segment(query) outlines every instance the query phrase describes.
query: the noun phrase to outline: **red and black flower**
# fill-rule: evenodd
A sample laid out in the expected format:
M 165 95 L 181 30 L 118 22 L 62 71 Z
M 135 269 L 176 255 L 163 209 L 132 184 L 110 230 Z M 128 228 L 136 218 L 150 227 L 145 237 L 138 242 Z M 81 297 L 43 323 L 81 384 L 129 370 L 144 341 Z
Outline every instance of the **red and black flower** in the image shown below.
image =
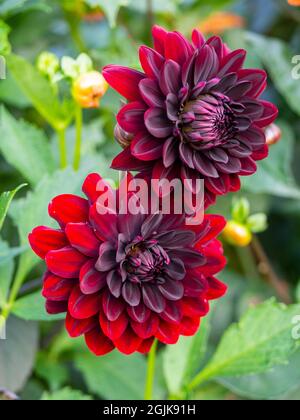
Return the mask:
M 225 265 L 222 247 L 216 236 L 224 229 L 225 221 L 221 216 L 207 215 L 201 225 L 192 227 L 184 225 L 184 216 L 164 215 L 123 214 L 119 211 L 101 215 L 97 207 L 102 194 L 97 187 L 102 178 L 96 174 L 90 174 L 85 181 L 82 189 L 88 199 L 73 195 L 62 195 L 53 199 L 49 206 L 49 214 L 61 227 L 57 230 L 43 226 L 35 228 L 29 236 L 31 247 L 38 256 L 45 260 L 47 268 L 43 282 L 43 295 L 46 299 L 46 308 L 49 314 L 66 313 L 66 328 L 72 338 L 84 334 L 88 348 L 97 355 L 103 355 L 116 348 L 126 355 L 136 351 L 147 354 L 155 338 L 166 344 L 176 343 L 180 335 L 193 335 L 198 329 L 201 318 L 209 312 L 208 301 L 223 296 L 227 287 L 214 277 Z
M 143 45 L 140 49 L 140 60 L 144 73 L 129 68 L 113 65 L 105 67 L 103 74 L 108 83 L 129 101 L 121 110 L 117 117 L 119 128 L 115 131 L 126 149 L 114 159 L 112 168 L 126 170 L 151 171 L 153 179 L 169 178 L 194 179 L 201 178 L 205 180 L 206 206 L 213 203 L 217 195 L 221 195 L 241 189 L 239 176 L 253 174 L 257 168 L 255 161 L 267 158 L 268 150 L 263 129 L 274 121 L 278 112 L 272 103 L 259 99 L 266 86 L 266 72 L 258 69 L 242 69 L 247 52 L 241 49 L 232 51 L 216 35 L 206 41 L 198 30 L 193 31 L 192 44 L 178 32 L 168 32 L 161 27 L 153 27 L 154 50 Z

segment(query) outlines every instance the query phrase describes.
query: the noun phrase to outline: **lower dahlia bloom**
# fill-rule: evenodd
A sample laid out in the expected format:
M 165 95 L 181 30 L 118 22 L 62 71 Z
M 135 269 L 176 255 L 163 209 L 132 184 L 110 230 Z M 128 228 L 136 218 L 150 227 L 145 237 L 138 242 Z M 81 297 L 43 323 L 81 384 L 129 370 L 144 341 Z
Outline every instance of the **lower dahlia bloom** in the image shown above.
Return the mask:
M 103 355 L 116 348 L 126 355 L 135 352 L 148 353 L 155 337 L 164 344 L 176 343 L 180 335 L 193 335 L 199 329 L 200 319 L 209 312 L 209 301 L 220 297 L 226 292 L 226 286 L 216 279 L 215 275 L 223 269 L 225 264 L 222 247 L 216 236 L 224 229 L 225 221 L 221 216 L 206 216 L 202 225 L 191 228 L 185 225 L 183 216 L 161 215 L 124 215 L 119 212 L 102 215 L 97 211 L 98 199 L 102 194 L 96 190 L 101 177 L 91 173 L 84 182 L 83 191 L 88 199 L 73 195 L 62 195 L 54 198 L 49 207 L 49 214 L 61 225 L 59 230 L 38 226 L 29 236 L 29 241 L 34 252 L 45 261 L 47 268 L 43 282 L 43 295 L 46 299 L 46 308 L 49 314 L 66 313 L 66 328 L 71 337 L 77 337 L 84 334 L 88 348 L 97 355 Z
M 217 35 L 206 40 L 198 30 L 193 31 L 192 44 L 178 32 L 168 32 L 161 27 L 153 27 L 154 50 L 143 45 L 140 49 L 140 60 L 144 73 L 129 68 L 113 65 L 104 68 L 103 74 L 108 83 L 129 101 L 120 111 L 117 117 L 119 127 L 127 133 L 126 139 L 131 138 L 130 144 L 113 162 L 112 167 L 121 170 L 151 170 L 153 179 L 170 178 L 195 179 L 200 178 L 205 179 L 206 206 L 213 203 L 217 195 L 221 195 L 241 189 L 239 176 L 253 174 L 257 168 L 255 161 L 266 158 L 269 153 L 263 129 L 274 121 L 278 112 L 275 105 L 259 98 L 266 86 L 266 72 L 258 69 L 242 69 L 247 51 L 240 49 L 231 52 Z

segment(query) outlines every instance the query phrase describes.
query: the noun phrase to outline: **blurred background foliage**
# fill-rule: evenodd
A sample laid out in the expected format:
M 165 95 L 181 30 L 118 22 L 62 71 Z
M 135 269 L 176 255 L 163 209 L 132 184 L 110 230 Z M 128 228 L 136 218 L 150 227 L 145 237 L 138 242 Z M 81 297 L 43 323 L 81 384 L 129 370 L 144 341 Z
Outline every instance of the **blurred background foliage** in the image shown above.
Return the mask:
M 48 224 L 47 204 L 56 194 L 79 192 L 84 177 L 91 171 L 97 171 L 115 181 L 118 175 L 109 169 L 111 159 L 120 150 L 113 136 L 116 114 L 120 105 L 120 97 L 109 88 L 99 108 L 84 111 L 82 158 L 80 170 L 60 169 L 56 137 L 66 129 L 68 157 L 71 161 L 75 135 L 73 105 L 69 84 L 64 79 L 60 83 L 60 93 L 54 92 L 48 80 L 36 68 L 37 59 L 43 51 L 50 51 L 60 59 L 64 56 L 76 58 L 82 51 L 91 57 L 94 69 L 100 70 L 106 64 L 115 63 L 139 67 L 137 50 L 141 43 L 151 43 L 151 26 L 155 23 L 190 34 L 191 28 L 198 27 L 207 34 L 221 34 L 231 48 L 244 48 L 248 50 L 247 66 L 265 68 L 269 74 L 270 83 L 264 97 L 276 103 L 280 111 L 278 124 L 282 132 L 281 141 L 270 147 L 270 158 L 261 163 L 256 175 L 244 180 L 240 196 L 249 201 L 248 217 L 240 219 L 241 202 L 233 204 L 231 196 L 220 199 L 212 212 L 218 212 L 247 229 L 250 239 L 224 240 L 229 266 L 220 277 L 229 285 L 227 297 L 216 303 L 197 335 L 159 352 L 155 398 L 228 399 L 300 399 L 300 354 L 290 337 L 293 316 L 300 313 L 300 186 L 300 141 L 300 69 L 296 70 L 300 31 L 300 8 L 291 6 L 283 0 L 0 0 L 0 53 L 7 58 L 7 78 L 0 81 L 0 191 L 13 191 L 0 198 L 0 217 L 9 214 L 1 232 L 0 253 L 0 306 L 8 318 L 7 341 L 0 341 L 0 386 L 2 399 L 14 399 L 17 395 L 24 399 L 142 399 L 147 359 L 140 355 L 125 357 L 116 352 L 99 359 L 88 353 L 80 340 L 70 340 L 64 331 L 61 316 L 54 321 L 45 314 L 40 294 L 42 266 L 28 249 L 27 234 L 35 225 Z M 187 385 L 215 351 L 217 346 L 218 350 L 198 385 L 191 388 Z M 18 192 L 12 190 L 25 182 L 29 184 Z M 287 304 L 288 308 L 276 304 L 272 297 Z M 237 358 L 233 361 L 225 358 L 230 351 Z M 247 354 L 242 355 L 241 341 L 247 348 Z M 244 317 L 237 330 L 233 323 Z M 15 193 L 16 197 L 7 210 Z

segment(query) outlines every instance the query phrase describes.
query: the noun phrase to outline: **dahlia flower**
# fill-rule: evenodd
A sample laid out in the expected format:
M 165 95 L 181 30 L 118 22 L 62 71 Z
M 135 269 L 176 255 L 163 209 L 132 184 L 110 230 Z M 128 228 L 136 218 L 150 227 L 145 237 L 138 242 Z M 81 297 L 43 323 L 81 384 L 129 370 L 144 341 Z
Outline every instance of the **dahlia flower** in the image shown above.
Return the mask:
M 257 170 L 256 161 L 266 158 L 269 153 L 263 129 L 274 121 L 277 115 L 277 108 L 271 103 L 259 98 L 266 86 L 266 72 L 258 69 L 242 69 L 247 51 L 240 49 L 231 52 L 217 35 L 206 40 L 198 30 L 193 31 L 191 44 L 184 36 L 177 32 L 168 32 L 161 27 L 153 27 L 154 49 L 144 46 L 140 47 L 140 59 L 143 72 L 116 65 L 110 65 L 104 68 L 103 75 L 108 83 L 129 101 L 120 111 L 117 118 L 120 129 L 127 133 L 127 138 L 131 138 L 130 145 L 113 160 L 112 168 L 126 170 L 151 171 L 153 179 L 169 178 L 194 179 L 204 179 L 206 206 L 214 203 L 216 196 L 240 189 L 240 175 L 252 175 Z
M 99 199 L 102 195 L 97 186 L 101 180 L 100 174 L 90 174 L 85 181 L 82 188 L 87 198 L 71 195 L 61 195 L 53 199 L 49 206 L 49 215 L 58 222 L 60 229 L 54 229 L 42 226 L 35 228 L 29 236 L 29 241 L 34 252 L 45 261 L 47 268 L 43 282 L 43 295 L 46 300 L 46 308 L 49 314 L 66 313 L 66 329 L 71 337 L 85 336 L 86 344 L 95 355 L 103 355 L 116 348 L 125 355 L 135 352 L 148 353 L 155 338 L 166 344 L 176 343 L 180 335 L 193 335 L 199 329 L 200 319 L 209 312 L 209 301 L 221 297 L 227 288 L 214 276 L 223 269 L 225 264 L 222 247 L 216 237 L 226 225 L 222 216 L 207 215 L 201 225 L 190 227 L 185 225 L 184 217 L 160 214 L 150 215 L 125 215 L 120 212 L 120 200 L 116 211 L 100 215 L 98 208 Z

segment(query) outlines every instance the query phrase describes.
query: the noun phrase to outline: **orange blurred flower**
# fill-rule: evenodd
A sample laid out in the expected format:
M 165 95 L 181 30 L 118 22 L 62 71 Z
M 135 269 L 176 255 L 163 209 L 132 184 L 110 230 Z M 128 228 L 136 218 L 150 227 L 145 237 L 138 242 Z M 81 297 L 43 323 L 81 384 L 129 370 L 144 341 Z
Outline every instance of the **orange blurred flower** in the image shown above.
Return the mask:
M 288 3 L 293 6 L 300 6 L 300 0 L 288 0 Z
M 82 108 L 98 108 L 100 100 L 104 95 L 108 89 L 108 85 L 105 80 L 101 73 L 96 71 L 92 71 L 82 75 L 74 82 L 73 89 L 73 95 L 75 99 Z
M 210 33 L 217 34 L 221 34 L 225 31 L 229 29 L 237 28 L 241 28 L 245 27 L 245 22 L 244 18 L 238 15 L 226 12 L 217 12 L 212 14 L 207 18 L 200 23 L 199 28 L 204 34 Z
M 240 223 L 233 221 L 229 221 L 226 226 L 222 234 L 223 238 L 230 244 L 239 247 L 245 247 L 249 245 L 251 243 L 252 239 L 252 235 L 251 231 L 247 227 Z
M 265 131 L 266 139 L 268 146 L 274 145 L 280 141 L 282 134 L 281 129 L 274 123 L 266 127 Z

